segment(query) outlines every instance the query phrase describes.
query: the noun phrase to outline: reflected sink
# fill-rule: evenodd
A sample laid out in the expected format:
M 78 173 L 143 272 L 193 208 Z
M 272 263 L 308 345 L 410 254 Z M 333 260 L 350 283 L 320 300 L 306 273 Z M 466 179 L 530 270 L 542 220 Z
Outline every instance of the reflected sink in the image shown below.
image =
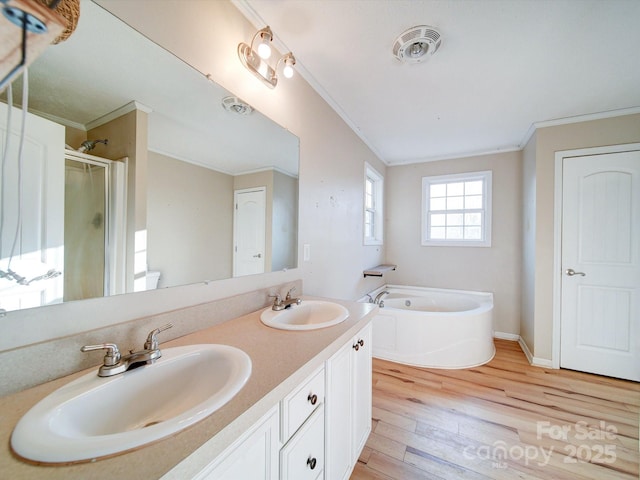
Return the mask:
M 263 324 L 273 328 L 288 330 L 310 330 L 323 328 L 335 325 L 344 321 L 349 315 L 348 311 L 344 306 L 328 301 L 302 300 L 301 305 L 295 305 L 280 311 L 275 311 L 270 307 L 262 312 L 260 318 Z
M 242 350 L 226 345 L 203 344 L 162 349 L 162 357 L 152 364 L 110 377 L 102 378 L 94 371 L 67 384 L 50 394 L 26 413 L 18 423 L 11 437 L 11 445 L 15 453 L 24 458 L 43 463 L 61 463 L 85 461 L 129 450 L 173 434 L 201 420 L 220 408 L 235 396 L 251 376 L 251 359 Z

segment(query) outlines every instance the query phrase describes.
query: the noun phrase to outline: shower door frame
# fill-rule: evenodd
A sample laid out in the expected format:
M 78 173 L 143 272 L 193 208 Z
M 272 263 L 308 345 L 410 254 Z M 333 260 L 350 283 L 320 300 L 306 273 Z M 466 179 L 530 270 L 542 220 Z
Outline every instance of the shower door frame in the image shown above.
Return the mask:
M 104 246 L 103 297 L 125 292 L 124 273 L 126 269 L 126 219 L 126 186 L 118 200 L 113 192 L 118 184 L 127 186 L 128 159 L 126 158 L 116 161 L 67 149 L 65 149 L 64 159 L 105 168 L 105 217 Z M 117 281 L 118 276 L 122 276 L 122 282 Z M 114 255 L 113 249 L 119 250 Z

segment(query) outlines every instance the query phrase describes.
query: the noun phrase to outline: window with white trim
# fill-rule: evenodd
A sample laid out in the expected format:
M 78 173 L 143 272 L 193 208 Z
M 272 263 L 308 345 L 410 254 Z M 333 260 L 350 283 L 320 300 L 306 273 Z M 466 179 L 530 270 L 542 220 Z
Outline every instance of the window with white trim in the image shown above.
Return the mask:
M 383 179 L 382 175 L 365 162 L 364 209 L 363 227 L 364 235 L 364 245 L 383 245 Z
M 422 182 L 422 245 L 429 246 L 491 246 L 491 207 L 492 171 L 483 171 L 460 174 L 423 177 Z

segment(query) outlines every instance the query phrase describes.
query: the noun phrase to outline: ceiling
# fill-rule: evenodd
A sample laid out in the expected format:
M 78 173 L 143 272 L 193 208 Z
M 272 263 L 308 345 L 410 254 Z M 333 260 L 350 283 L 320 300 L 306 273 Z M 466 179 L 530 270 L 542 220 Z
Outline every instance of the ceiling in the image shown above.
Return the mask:
M 283 51 L 292 50 L 297 60 L 296 69 L 387 165 L 407 163 L 518 149 L 527 141 L 535 123 L 596 114 L 611 115 L 614 110 L 640 114 L 640 27 L 640 1 L 630 0 L 233 0 L 235 5 L 257 26 L 270 25 L 275 35 L 274 43 Z M 440 49 L 426 61 L 416 64 L 401 63 L 391 53 L 393 42 L 404 30 L 417 25 L 431 25 L 439 31 L 443 40 Z

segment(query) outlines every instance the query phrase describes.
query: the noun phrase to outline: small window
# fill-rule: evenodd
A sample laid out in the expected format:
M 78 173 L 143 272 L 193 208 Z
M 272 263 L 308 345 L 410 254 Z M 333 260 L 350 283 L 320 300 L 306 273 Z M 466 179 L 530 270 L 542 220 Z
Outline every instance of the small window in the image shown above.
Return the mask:
M 422 181 L 423 212 L 422 245 L 435 246 L 491 246 L 491 185 L 492 171 L 483 171 L 463 174 L 423 177 Z
M 364 208 L 363 231 L 364 229 L 364 245 L 383 245 L 383 177 L 374 169 L 369 164 L 365 163 Z

